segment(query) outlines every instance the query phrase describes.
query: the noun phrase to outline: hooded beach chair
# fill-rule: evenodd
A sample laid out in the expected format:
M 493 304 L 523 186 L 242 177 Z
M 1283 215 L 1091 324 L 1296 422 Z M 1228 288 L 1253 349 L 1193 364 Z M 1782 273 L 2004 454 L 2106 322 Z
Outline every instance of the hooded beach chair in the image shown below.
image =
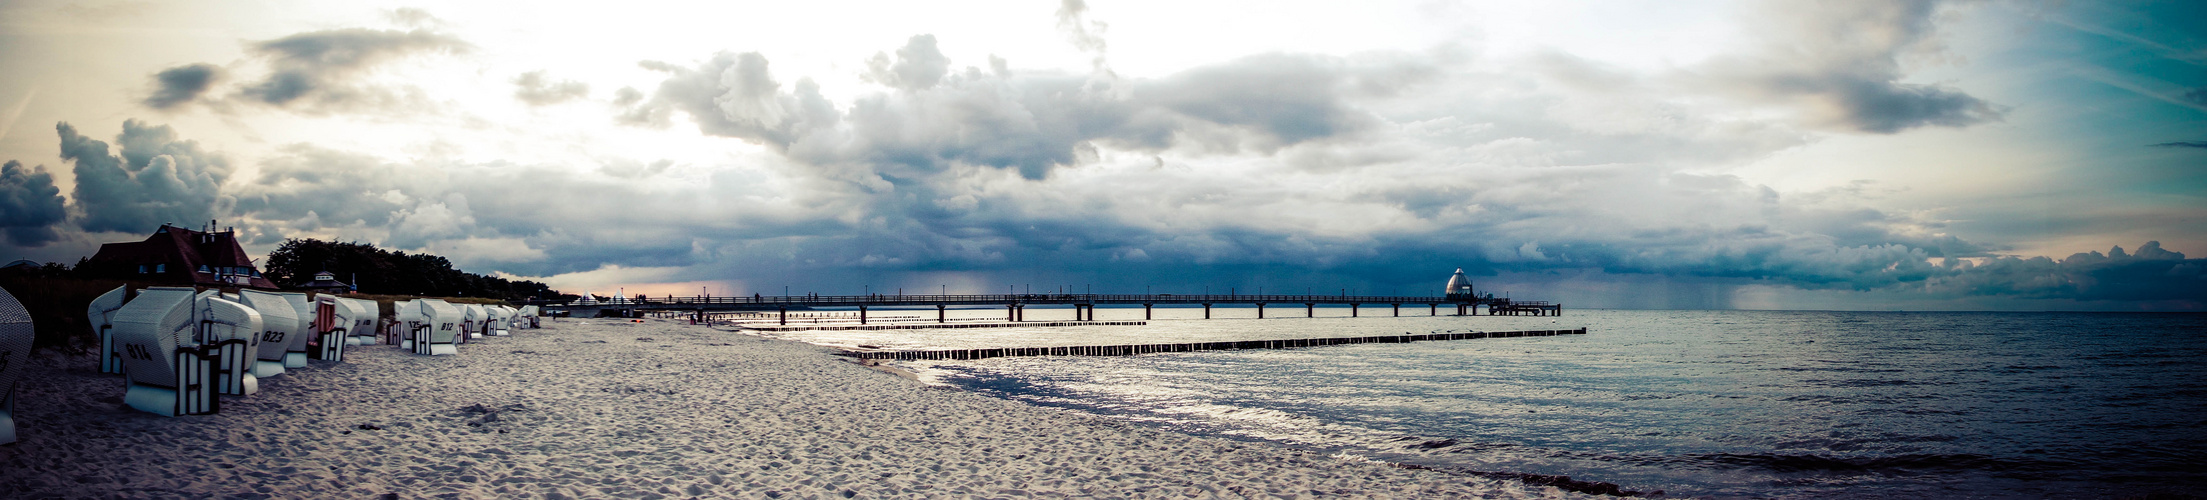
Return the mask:
M 512 314 L 511 309 L 503 306 L 492 306 L 487 310 L 492 318 L 488 329 L 491 336 L 506 336 L 510 335 Z
M 470 339 L 483 337 L 489 321 L 489 316 L 485 307 L 479 304 L 466 304 L 461 306 L 465 325 L 462 331 L 467 334 L 460 342 L 466 342 Z
M 259 337 L 256 349 L 257 362 L 252 371 L 255 376 L 263 379 L 283 374 L 287 368 L 286 358 L 289 343 L 293 338 L 305 335 L 295 309 L 281 294 L 256 290 L 245 290 L 240 294 L 244 304 L 260 313 L 262 320 L 262 333 Z
M 309 358 L 330 361 L 343 361 L 343 349 L 347 344 L 348 332 L 354 323 L 353 318 L 354 306 L 339 301 L 335 296 L 316 296 L 312 304 L 314 311 L 314 339 L 309 343 Z
M 374 339 L 378 333 L 376 328 L 380 314 L 378 303 L 373 301 L 340 297 L 336 299 L 353 310 L 352 316 L 354 324 L 348 328 L 349 336 L 347 340 L 349 345 L 368 345 L 376 343 Z
M 519 319 L 517 322 L 517 326 L 534 329 L 540 327 L 538 321 L 540 314 L 539 306 L 533 305 L 522 306 L 518 311 Z
M 97 333 L 98 339 L 99 372 L 104 373 L 123 374 L 122 358 L 113 340 L 112 329 L 112 321 L 114 313 L 123 307 L 135 293 L 126 285 L 110 291 L 94 299 L 88 306 L 89 326 Z
M 427 324 L 416 334 L 413 350 L 416 354 L 435 355 L 450 355 L 457 354 L 457 345 L 464 316 L 461 309 L 440 299 L 416 299 L 422 309 Z
M 298 334 L 288 338 L 283 362 L 286 369 L 304 368 L 308 366 L 309 346 L 319 327 L 313 322 L 316 318 L 315 307 L 305 294 L 292 292 L 277 292 L 293 309 L 299 323 Z
M 114 315 L 113 326 L 117 348 L 123 353 L 126 383 L 125 404 L 135 409 L 165 416 L 211 414 L 220 410 L 217 394 L 225 374 L 230 376 L 239 392 L 251 392 L 252 380 L 243 362 L 249 351 L 245 340 L 261 330 L 260 317 L 253 308 L 221 298 L 219 294 L 200 296 L 188 288 L 154 287 L 144 290 Z M 227 374 L 217 368 L 227 365 Z
M 0 288 L 0 445 L 17 442 L 17 434 L 13 416 L 16 408 L 17 394 L 16 388 L 26 371 L 35 335 L 32 320 L 26 308 L 6 290 Z

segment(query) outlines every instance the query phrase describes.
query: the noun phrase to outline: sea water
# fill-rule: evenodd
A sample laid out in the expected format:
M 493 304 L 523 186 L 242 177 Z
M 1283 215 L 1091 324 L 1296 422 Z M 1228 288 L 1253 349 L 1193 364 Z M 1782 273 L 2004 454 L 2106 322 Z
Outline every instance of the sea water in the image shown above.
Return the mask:
M 1216 308 L 1207 321 L 1199 308 L 1157 309 L 1146 326 L 805 332 L 782 335 L 817 343 L 902 349 L 1099 345 L 1356 336 L 1477 330 L 1496 331 L 1587 327 L 1585 335 L 1095 357 L 1028 357 L 907 364 L 937 381 L 1000 397 L 1200 434 L 1280 443 L 1324 453 L 1466 470 L 1569 476 L 1682 498 L 2012 498 L 2129 496 L 2157 492 L 2196 493 L 2207 481 L 2207 314 L 1683 311 L 1570 310 L 1562 317 L 1429 316 L 1428 308 L 1363 307 L 1353 319 L 1346 308 L 1306 308 L 1270 306 L 1261 320 L 1251 308 Z M 1030 307 L 1027 320 L 1071 319 L 1071 310 L 1055 311 Z M 1099 320 L 1142 319 L 1137 309 L 1102 309 Z M 954 318 L 1003 318 L 1000 310 L 951 311 Z M 933 309 L 902 312 L 932 320 Z

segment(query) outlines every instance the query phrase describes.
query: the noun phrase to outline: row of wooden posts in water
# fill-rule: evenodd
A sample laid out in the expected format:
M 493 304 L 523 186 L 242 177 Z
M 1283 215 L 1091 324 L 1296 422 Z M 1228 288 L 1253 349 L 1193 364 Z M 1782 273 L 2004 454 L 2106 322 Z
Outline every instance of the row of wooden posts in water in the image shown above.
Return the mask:
M 896 351 L 847 351 L 844 355 L 873 360 L 971 360 L 1001 357 L 1034 356 L 1126 356 L 1143 354 L 1248 349 L 1282 349 L 1357 344 L 1390 343 L 1585 334 L 1586 328 L 1579 329 L 1490 332 L 1440 332 L 1436 333 L 1350 337 L 1153 344 L 967 349 Z

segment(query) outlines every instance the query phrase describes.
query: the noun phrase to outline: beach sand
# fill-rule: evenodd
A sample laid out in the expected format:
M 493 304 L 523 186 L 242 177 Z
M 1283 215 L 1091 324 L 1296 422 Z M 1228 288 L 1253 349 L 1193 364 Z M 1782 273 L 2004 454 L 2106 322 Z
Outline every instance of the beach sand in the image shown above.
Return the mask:
M 1466 498 L 1556 498 L 1584 496 L 1537 486 L 1313 454 L 1280 446 L 1187 435 L 927 385 L 855 364 L 819 346 L 754 337 L 666 320 L 563 320 L 462 346 L 458 356 L 416 356 L 388 346 L 351 347 L 343 363 L 321 362 L 264 381 L 255 396 L 224 396 L 220 414 L 165 418 L 123 408 L 121 376 L 97 374 L 91 357 L 41 357 L 20 389 L 19 443 L 0 447 L 0 490 L 10 497 L 324 497 L 587 498 L 791 497 Z

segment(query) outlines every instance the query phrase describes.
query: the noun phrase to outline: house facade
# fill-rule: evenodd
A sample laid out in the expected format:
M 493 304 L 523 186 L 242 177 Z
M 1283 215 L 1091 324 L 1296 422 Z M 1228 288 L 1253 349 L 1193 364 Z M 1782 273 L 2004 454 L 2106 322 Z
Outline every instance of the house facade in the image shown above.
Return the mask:
M 164 224 L 144 241 L 103 244 L 98 252 L 81 265 L 102 276 L 145 281 L 163 285 L 254 288 L 274 290 L 279 287 L 260 273 L 236 239 L 234 230 L 215 231 L 200 231 Z

